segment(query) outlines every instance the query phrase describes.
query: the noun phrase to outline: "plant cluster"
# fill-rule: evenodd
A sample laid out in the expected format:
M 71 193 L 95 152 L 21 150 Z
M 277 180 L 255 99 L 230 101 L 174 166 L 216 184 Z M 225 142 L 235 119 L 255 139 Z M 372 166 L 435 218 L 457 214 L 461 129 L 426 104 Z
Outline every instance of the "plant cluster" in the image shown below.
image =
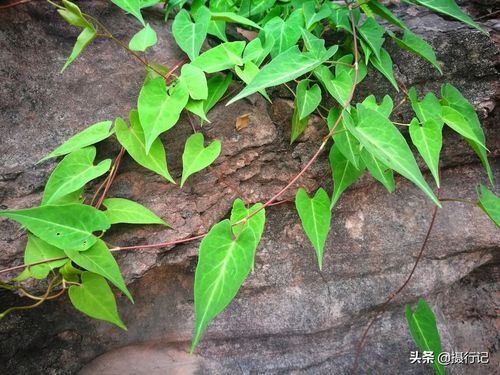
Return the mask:
M 130 112 L 127 121 L 122 118 L 95 124 L 75 135 L 40 161 L 63 156 L 50 176 L 38 207 L 0 212 L 0 216 L 18 221 L 28 233 L 23 265 L 0 272 L 23 269 L 14 279 L 0 285 L 36 300 L 34 305 L 9 308 L 1 317 L 14 310 L 34 307 L 67 292 L 74 307 L 91 317 L 108 321 L 126 329 L 118 313 L 110 282 L 133 302 L 112 252 L 165 247 L 202 238 L 195 276 L 194 291 L 196 321 L 192 347 L 193 352 L 209 324 L 232 300 L 254 266 L 254 259 L 265 225 L 265 209 L 277 202 L 284 192 L 296 186 L 302 176 L 328 146 L 333 180 L 332 197 L 322 187 L 312 196 L 302 188 L 297 189 L 295 203 L 303 228 L 313 247 L 321 271 L 325 242 L 329 232 L 332 212 L 342 193 L 367 171 L 391 192 L 395 189 L 394 172 L 411 181 L 436 205 L 432 223 L 441 204 L 439 166 L 443 128 L 447 126 L 462 136 L 481 160 L 492 186 L 494 181 L 487 157 L 485 137 L 474 108 L 452 84 L 443 84 L 440 97 L 428 92 L 421 100 L 414 88 L 407 89 L 395 79 L 391 56 L 383 45 L 386 38 L 426 60 L 441 73 L 441 67 L 431 46 L 409 28 L 378 0 L 335 2 L 320 0 L 236 0 L 232 1 L 180 0 L 111 0 L 136 19 L 142 27 L 127 44 L 119 40 L 98 20 L 67 0 L 57 3 L 49 1 L 68 23 L 82 30 L 64 67 L 64 71 L 95 38 L 107 38 L 126 50 L 145 66 L 144 83 L 137 98 L 137 109 Z M 182 160 L 181 189 L 191 175 L 209 167 L 221 153 L 221 142 L 217 139 L 207 144 L 201 130 L 204 122 L 209 122 L 209 112 L 224 96 L 232 80 L 245 85 L 226 105 L 256 93 L 271 101 L 266 89 L 284 84 L 295 98 L 291 130 L 291 143 L 300 138 L 313 115 L 323 119 L 329 131 L 307 164 L 286 186 L 266 202 L 248 206 L 240 199 L 236 199 L 229 218 L 217 223 L 205 234 L 173 242 L 113 248 L 106 243 L 105 234 L 111 225 L 120 223 L 168 225 L 164 220 L 138 203 L 118 197 L 108 199 L 107 194 L 125 152 L 139 164 L 163 177 L 166 183 L 177 183 L 168 171 L 166 152 L 160 136 L 176 125 L 184 110 L 200 118 L 198 129 L 186 140 Z M 172 16 L 171 30 L 177 45 L 188 57 L 170 67 L 148 61 L 146 51 L 157 43 L 157 32 L 144 20 L 141 10 L 162 3 L 165 20 Z M 372 94 L 356 105 L 352 103 L 356 88 L 366 76 L 369 69 L 378 70 L 398 92 L 401 88 L 416 115 L 409 124 L 394 123 L 390 118 L 396 106 L 387 94 L 379 104 Z M 407 306 L 407 318 L 412 335 L 420 349 L 441 352 L 440 341 L 432 311 L 422 299 L 414 312 Z M 476 23 L 463 13 L 453 0 L 412 0 L 405 3 L 423 6 L 483 31 Z M 498 226 L 500 222 L 500 199 L 484 186 L 480 186 L 478 204 Z M 113 136 L 122 148 L 117 157 L 96 162 L 96 143 Z M 407 127 L 411 142 L 431 172 L 438 194 L 425 180 L 406 139 L 398 127 Z M 49 280 L 44 296 L 34 296 L 20 284 L 28 278 Z M 86 184 L 107 175 L 93 197 L 86 195 Z M 246 31 L 240 38 L 228 37 L 226 30 L 235 26 Z M 333 34 L 336 45 L 326 45 L 324 33 Z M 443 367 L 435 364 L 436 373 L 444 373 Z M 336 104 L 328 108 L 324 104 L 333 100 Z

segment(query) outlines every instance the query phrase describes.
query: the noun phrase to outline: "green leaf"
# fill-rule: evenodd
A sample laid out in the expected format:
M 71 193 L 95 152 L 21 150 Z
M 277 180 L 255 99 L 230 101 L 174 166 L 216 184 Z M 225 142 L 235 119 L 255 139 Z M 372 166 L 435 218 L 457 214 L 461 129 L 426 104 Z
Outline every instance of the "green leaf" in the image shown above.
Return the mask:
M 434 353 L 434 359 L 441 353 L 441 342 L 434 314 L 428 304 L 423 299 L 419 299 L 416 310 L 413 312 L 409 304 L 405 306 L 405 314 L 411 334 L 418 348 L 422 351 L 430 351 Z M 433 366 L 437 374 L 444 375 L 445 371 L 444 367 L 435 359 Z
M 93 41 L 97 34 L 96 30 L 92 27 L 86 27 L 79 35 L 71 53 L 66 62 L 61 70 L 62 73 L 79 55 L 89 44 Z
M 388 52 L 383 48 L 382 48 L 380 52 L 380 60 L 373 56 L 370 57 L 370 61 L 375 68 L 380 71 L 393 86 L 399 93 L 399 88 L 394 76 L 393 69 L 393 65 L 392 60 Z
M 361 152 L 361 158 L 373 178 L 382 183 L 387 190 L 391 193 L 395 191 L 395 184 L 393 171 L 376 158 L 369 152 L 364 148 L 363 148 Z
M 422 126 L 414 117 L 410 124 L 409 131 L 411 139 L 413 143 L 426 163 L 434 178 L 438 187 L 440 187 L 439 174 L 439 159 L 442 146 L 442 129 L 440 125 L 432 120 L 427 121 Z
M 168 171 L 165 150 L 159 138 L 154 139 L 148 154 L 146 152 L 146 147 L 144 137 L 144 133 L 139 120 L 138 112 L 134 110 L 130 112 L 130 128 L 128 128 L 125 122 L 122 118 L 116 118 L 115 123 L 116 135 L 120 143 L 126 150 L 131 157 L 139 164 L 144 167 L 157 173 L 170 182 L 175 183 Z
M 442 107 L 437 98 L 433 93 L 427 93 L 422 101 L 418 101 L 416 91 L 414 87 L 411 87 L 408 94 L 410 101 L 411 105 L 419 120 L 424 123 L 430 121 L 438 123 L 442 129 L 444 123 L 442 119 Z
M 462 11 L 460 7 L 456 4 L 454 0 L 411 0 L 416 3 L 432 10 L 432 11 L 444 14 L 454 18 L 470 26 L 479 30 L 484 33 L 488 33 L 484 30 L 467 15 Z
M 215 47 L 210 49 L 199 56 L 192 62 L 192 65 L 197 67 L 207 73 L 213 73 L 233 68 L 234 66 L 243 64 L 243 60 L 241 56 L 245 48 L 245 42 L 241 41 L 237 41 L 235 42 L 229 42 L 220 44 Z
M 479 197 L 479 206 L 490 218 L 496 225 L 498 227 L 500 227 L 500 198 L 498 197 L 492 192 L 482 185 L 480 185 L 478 193 Z
M 189 176 L 207 167 L 215 161 L 220 154 L 221 150 L 221 142 L 218 140 L 214 140 L 210 145 L 205 148 L 204 145 L 204 137 L 202 133 L 197 133 L 190 136 L 186 142 L 186 143 L 182 159 L 183 161 L 183 171 L 181 181 L 181 188 Z
M 239 94 L 229 101 L 227 105 L 268 87 L 275 86 L 295 79 L 319 66 L 324 61 L 312 57 L 306 54 L 301 53 L 298 47 L 294 46 L 281 54 L 264 67 L 254 78 L 247 87 L 244 88 Z
M 358 29 L 359 34 L 368 45 L 376 57 L 377 60 L 381 60 L 381 51 L 384 41 L 383 37 L 385 30 L 382 26 L 380 26 L 374 18 L 367 18 L 365 21 Z
M 77 5 L 67 0 L 63 0 L 62 3 L 66 9 L 58 9 L 57 12 L 71 25 L 83 28 L 93 28 L 93 26 L 83 15 L 81 11 Z
M 99 239 L 92 247 L 85 251 L 80 252 L 75 250 L 66 249 L 65 252 L 70 259 L 79 266 L 87 270 L 100 275 L 106 278 L 125 294 L 133 304 L 133 299 L 127 288 L 120 272 L 119 266 L 104 241 Z
M 380 105 L 377 104 L 377 101 L 374 95 L 369 95 L 371 96 L 366 97 L 362 103 L 361 103 L 364 107 L 372 109 L 378 112 L 388 119 L 391 114 L 393 109 L 393 102 L 391 97 L 387 95 L 385 95 Z
M 378 112 L 371 109 L 360 106 L 357 111 L 359 121 L 356 127 L 351 126 L 347 123 L 346 125 L 351 132 L 370 153 L 389 167 L 405 177 L 411 181 L 430 197 L 435 204 L 441 207 L 439 201 L 423 177 L 410 149 L 404 138 L 399 131 L 388 119 Z
M 390 36 L 396 43 L 399 47 L 407 50 L 419 56 L 428 61 L 442 74 L 442 70 L 436 58 L 435 52 L 431 46 L 424 40 L 418 36 L 407 29 L 406 28 L 403 35 L 403 39 L 399 39 L 392 31 L 387 31 Z
M 314 70 L 314 74 L 324 86 L 328 92 L 341 106 L 345 106 L 350 95 L 352 90 L 353 82 L 353 78 L 347 72 L 343 71 L 334 77 L 330 69 L 323 65 L 321 65 Z
M 232 81 L 232 72 L 224 76 L 220 75 L 216 75 L 212 77 L 207 81 L 208 91 L 208 96 L 204 103 L 204 110 L 207 114 L 219 101 L 223 97 Z
M 81 189 L 89 182 L 106 173 L 111 168 L 111 159 L 102 160 L 98 165 L 93 165 L 96 154 L 96 148 L 92 146 L 75 151 L 69 154 L 59 163 L 50 176 L 46 184 L 41 204 L 44 205 L 61 203 L 58 201 L 65 196 Z
M 208 95 L 208 90 L 206 77 L 202 70 L 190 64 L 186 64 L 182 67 L 180 79 L 184 81 L 186 85 L 190 95 L 192 99 L 197 100 L 203 100 L 207 99 Z
M 274 40 L 274 44 L 271 49 L 271 55 L 273 59 L 275 58 L 292 47 L 296 45 L 301 36 L 301 29 L 304 25 L 304 19 L 301 13 L 296 11 L 285 21 L 279 17 L 275 17 L 265 24 L 264 29 L 264 34 L 267 40 L 270 35 Z
M 39 161 L 38 163 L 56 157 L 64 155 L 99 142 L 111 136 L 114 132 L 111 121 L 105 121 L 94 124 L 70 138 L 60 146 Z
M 330 210 L 333 208 L 344 191 L 355 182 L 363 175 L 365 168 L 364 164 L 361 159 L 358 163 L 360 168 L 357 168 L 343 155 L 338 146 L 335 142 L 330 150 L 329 157 L 330 166 L 332 171 L 332 175 L 334 183 L 334 189 L 332 199 L 330 205 Z
M 111 0 L 113 3 L 125 11 L 131 14 L 143 25 L 145 25 L 145 23 L 141 13 L 141 0 Z
M 261 39 L 257 38 L 255 38 L 246 45 L 243 55 L 243 60 L 245 64 L 249 61 L 253 61 L 259 58 L 263 52 L 264 50 Z
M 305 119 L 300 120 L 299 118 L 297 101 L 295 101 L 295 105 L 294 112 L 292 117 L 292 121 L 291 126 L 292 124 L 291 133 L 291 138 L 290 143 L 293 143 L 304 131 L 307 127 L 309 120 L 310 116 L 309 115 L 304 118 Z
M 207 117 L 204 109 L 204 105 L 205 101 L 203 100 L 196 100 L 190 99 L 186 105 L 185 109 L 196 115 L 206 122 L 210 123 L 209 119 Z
M 91 206 L 79 204 L 67 204 L 69 205 L 53 206 L 50 205 L 27 209 L 4 211 L 0 211 L 0 217 L 7 217 L 20 223 L 26 227 L 32 233 L 48 243 L 61 249 L 74 249 L 80 251 L 86 250 L 98 240 L 92 233 L 98 231 L 104 231 L 110 228 L 110 224 L 105 214 Z
M 315 249 L 320 270 L 322 270 L 323 264 L 323 257 L 324 245 L 326 241 L 330 227 L 331 218 L 330 199 L 327 193 L 322 188 L 318 189 L 313 198 L 309 198 L 307 192 L 301 187 L 296 194 L 295 204 L 304 230 L 307 236 Z
M 342 119 L 339 123 L 333 135 L 333 138 L 336 146 L 343 155 L 357 169 L 361 168 L 359 161 L 360 149 L 361 147 L 358 140 L 353 136 L 345 126 L 344 122 L 348 121 L 352 123 L 352 119 L 348 112 L 345 111 Z M 331 130 L 335 122 L 338 118 L 340 114 L 340 110 L 338 108 L 332 107 L 329 112 L 327 120 L 327 127 Z
M 484 135 L 482 130 L 480 127 L 476 128 L 477 123 L 469 121 L 457 110 L 451 107 L 443 106 L 442 109 L 442 118 L 446 124 L 454 130 L 465 138 L 473 142 L 482 148 L 486 149 L 484 142 Z M 482 137 L 477 134 L 482 133 Z
M 493 174 L 487 158 L 486 148 L 484 146 L 486 143 L 484 133 L 474 108 L 452 84 L 444 84 L 441 89 L 443 104 L 448 106 L 458 111 L 465 120 L 467 124 L 464 124 L 461 118 L 457 116 L 453 116 L 457 120 L 471 132 L 474 134 L 474 138 L 466 138 L 466 140 L 479 157 L 483 165 L 486 170 L 491 184 L 495 185 Z
M 315 1 L 308 1 L 303 4 L 303 11 L 304 17 L 306 21 L 306 29 L 310 29 L 313 25 L 330 16 L 332 10 L 329 4 L 322 4 L 319 10 L 316 13 L 316 6 Z
M 394 25 L 403 29 L 407 28 L 403 21 L 399 19 L 385 6 L 378 1 L 369 1 L 364 4 L 366 5 L 370 10 L 382 18 Z
M 234 298 L 253 265 L 255 250 L 255 233 L 250 230 L 242 230 L 237 237 L 233 238 L 232 228 L 229 220 L 225 220 L 213 226 L 201 243 L 199 251 L 199 257 L 195 275 L 194 290 L 196 325 L 191 351 L 194 351 L 210 321 L 214 319 Z
M 129 49 L 135 51 L 139 51 L 143 52 L 147 49 L 153 46 L 157 43 L 157 35 L 153 28 L 147 23 L 146 26 L 133 36 L 129 43 Z
M 123 223 L 136 224 L 159 224 L 169 226 L 168 224 L 154 213 L 139 203 L 127 199 L 119 198 L 108 198 L 103 201 L 103 205 L 108 209 L 105 212 L 111 224 Z
M 215 21 L 223 21 L 231 23 L 235 23 L 239 24 L 253 27 L 257 29 L 262 29 L 259 25 L 247 18 L 232 12 L 211 12 L 211 19 Z
M 189 93 L 186 84 L 182 81 L 178 81 L 174 88 L 168 94 L 164 78 L 158 77 L 144 84 L 140 92 L 138 100 L 138 110 L 140 122 L 144 132 L 146 154 L 149 154 L 152 145 L 159 135 L 173 127 L 177 122 L 183 109 L 187 103 L 189 98 Z
M 70 300 L 76 309 L 93 318 L 107 321 L 116 325 L 124 330 L 128 330 L 121 320 L 118 314 L 115 297 L 105 279 L 99 275 L 89 272 L 82 273 L 82 282 L 80 286 L 72 285 L 69 289 L 69 296 Z
M 253 61 L 249 61 L 245 63 L 244 69 L 242 69 L 238 66 L 235 67 L 235 71 L 239 78 L 241 78 L 248 85 L 251 81 L 260 71 L 257 65 L 252 62 Z M 271 103 L 271 100 L 267 94 L 266 89 L 261 89 L 263 90 L 259 90 L 259 93 Z
M 191 61 L 195 60 L 197 58 L 204 41 L 205 41 L 210 20 L 210 11 L 205 7 L 201 7 L 198 11 L 196 17 L 196 22 L 192 22 L 190 15 L 185 9 L 182 9 L 176 16 L 172 25 L 172 32 L 177 44 L 188 56 Z
M 310 114 L 317 108 L 321 101 L 321 90 L 319 86 L 315 84 L 308 90 L 309 80 L 301 80 L 297 86 L 296 91 L 297 107 L 300 121 Z
M 236 237 L 243 231 L 249 231 L 253 232 L 255 240 L 254 248 L 257 248 L 258 243 L 259 243 L 263 233 L 265 225 L 265 209 L 260 209 L 263 205 L 260 203 L 255 203 L 251 208 L 246 208 L 245 203 L 239 198 L 234 201 L 231 213 L 230 220 L 232 227 L 232 234 Z M 234 225 L 239 221 L 243 220 L 257 210 L 261 210 L 245 222 Z
M 310 52 L 314 57 L 319 58 L 326 52 L 325 44 L 325 40 L 319 38 L 305 29 L 302 28 L 301 31 L 304 44 L 308 52 Z
M 28 240 L 24 255 L 24 263 L 28 264 L 44 260 L 55 258 L 63 257 L 66 259 L 57 260 L 29 267 L 30 276 L 37 279 L 45 279 L 51 270 L 58 268 L 65 264 L 67 261 L 64 251 L 51 245 L 35 236 L 31 234 L 28 234 Z
M 72 260 L 68 259 L 67 259 L 65 264 L 59 269 L 59 273 L 63 276 L 64 280 L 74 282 L 79 282 L 80 280 L 81 273 L 85 272 L 73 266 Z

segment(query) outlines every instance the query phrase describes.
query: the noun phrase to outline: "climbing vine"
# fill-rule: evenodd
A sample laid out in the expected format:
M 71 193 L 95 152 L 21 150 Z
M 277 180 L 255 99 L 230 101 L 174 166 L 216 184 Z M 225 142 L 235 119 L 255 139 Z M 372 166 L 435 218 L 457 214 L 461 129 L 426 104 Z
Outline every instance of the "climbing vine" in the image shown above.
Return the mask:
M 194 285 L 195 314 L 196 320 L 192 346 L 194 351 L 211 321 L 230 303 L 253 268 L 255 254 L 265 227 L 266 209 L 276 203 L 287 190 L 297 188 L 295 203 L 303 228 L 312 245 L 320 270 L 323 266 L 324 247 L 329 232 L 332 213 L 343 192 L 367 171 L 390 192 L 395 191 L 394 172 L 416 185 L 436 206 L 431 226 L 418 258 L 423 252 L 441 202 L 439 198 L 440 180 L 439 167 L 443 128 L 447 126 L 463 137 L 477 155 L 485 169 L 489 185 L 495 186 L 487 155 L 486 139 L 474 108 L 452 84 L 443 84 L 439 97 L 432 93 L 420 93 L 399 83 L 394 76 L 391 56 L 384 47 L 385 38 L 390 38 L 400 47 L 413 52 L 441 72 L 441 67 L 431 46 L 412 31 L 379 0 L 335 2 L 320 0 L 261 0 L 209 1 L 111 0 L 142 27 L 127 43 L 118 39 L 96 18 L 81 11 L 75 3 L 64 0 L 60 2 L 49 1 L 69 24 L 82 30 L 62 70 L 71 69 L 71 63 L 97 38 L 109 39 L 145 66 L 144 83 L 138 95 L 137 107 L 124 118 L 99 122 L 76 134 L 40 161 L 63 157 L 47 181 L 40 206 L 0 212 L 0 216 L 17 221 L 28 232 L 23 264 L 0 272 L 22 271 L 16 277 L 0 285 L 36 301 L 32 305 L 8 308 L 0 317 L 13 311 L 32 308 L 67 293 L 75 308 L 91 317 L 107 321 L 126 329 L 119 315 L 110 283 L 133 301 L 113 256 L 113 252 L 165 247 L 201 239 Z M 294 111 L 291 123 L 291 142 L 297 140 L 307 128 L 311 115 L 323 119 L 328 132 L 302 170 L 267 202 L 247 206 L 240 198 L 234 201 L 230 217 L 216 224 L 205 234 L 166 243 L 113 247 L 106 242 L 106 233 L 113 224 L 170 225 L 146 207 L 127 199 L 107 196 L 125 152 L 141 166 L 158 174 L 168 183 L 184 185 L 192 175 L 210 166 L 220 155 L 222 146 L 219 140 L 205 141 L 202 124 L 210 121 L 210 110 L 222 100 L 233 80 L 245 86 L 227 105 L 256 93 L 271 101 L 266 89 L 284 84 L 294 96 Z M 387 94 L 379 104 L 372 94 L 359 103 L 353 103 L 355 91 L 370 69 L 378 70 L 395 89 L 403 91 L 415 114 L 408 125 L 391 121 L 394 106 L 392 98 Z M 187 57 L 170 67 L 147 60 L 147 50 L 158 42 L 157 34 L 143 17 L 141 9 L 155 6 L 161 8 L 175 40 Z M 199 118 L 194 134 L 187 138 L 182 156 L 182 177 L 178 182 L 169 174 L 165 149 L 159 137 L 175 126 L 184 110 Z M 416 310 L 405 307 L 411 333 L 421 350 L 440 352 L 441 346 L 434 316 L 428 305 L 421 299 Z M 321 188 L 312 195 L 300 186 L 300 178 L 328 147 L 333 181 L 332 196 Z M 451 17 L 483 32 L 452 0 L 412 0 L 405 3 L 426 7 L 435 12 Z M 500 223 L 500 198 L 482 184 L 478 189 L 478 205 L 499 227 Z M 96 143 L 113 136 L 122 147 L 115 160 L 107 159 L 96 163 Z M 436 190 L 423 177 L 401 128 L 407 128 L 410 140 L 431 173 Z M 36 297 L 23 287 L 23 281 L 30 279 L 48 279 L 46 293 Z M 90 197 L 85 186 L 98 178 L 103 181 Z M 230 38 L 225 31 L 234 25 L 245 32 Z M 405 287 L 419 260 L 403 286 L 387 300 L 387 304 Z M 337 44 L 327 45 L 325 34 L 332 34 Z M 370 323 L 358 347 L 357 363 Z M 444 367 L 435 365 L 436 372 L 443 375 Z

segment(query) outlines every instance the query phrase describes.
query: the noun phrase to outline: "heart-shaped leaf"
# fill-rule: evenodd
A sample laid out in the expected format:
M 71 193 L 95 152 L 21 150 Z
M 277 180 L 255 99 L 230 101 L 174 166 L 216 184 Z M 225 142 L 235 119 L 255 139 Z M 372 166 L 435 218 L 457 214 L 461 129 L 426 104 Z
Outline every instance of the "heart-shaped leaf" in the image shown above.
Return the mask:
M 208 95 L 208 91 L 207 82 L 204 72 L 200 69 L 196 67 L 191 64 L 186 64 L 182 67 L 180 79 L 185 82 L 190 95 L 193 100 L 203 100 L 207 99 Z
M 87 249 L 93 245 L 98 239 L 92 233 L 98 231 L 104 231 L 110 228 L 110 224 L 105 214 L 91 206 L 80 204 L 68 204 L 66 205 L 56 206 L 48 205 L 34 208 L 8 211 L 0 211 L 0 217 L 6 217 L 14 220 L 22 224 L 31 232 L 48 243 L 61 249 L 73 249 L 77 251 L 82 251 Z
M 118 314 L 115 297 L 106 281 L 102 276 L 89 272 L 84 272 L 81 276 L 81 285 L 72 285 L 69 289 L 69 296 L 70 300 L 76 309 L 93 318 L 107 321 L 116 325 L 124 330 L 128 330 L 121 320 Z
M 119 198 L 108 198 L 103 201 L 103 205 L 108 209 L 105 212 L 111 224 L 121 223 L 136 224 L 159 224 L 169 226 L 168 224 L 150 210 L 138 203 L 127 199 Z
M 298 83 L 296 90 L 296 94 L 297 106 L 299 116 L 299 120 L 303 120 L 307 116 L 310 114 L 317 108 L 321 101 L 321 91 L 320 87 L 316 84 L 309 89 L 308 90 L 309 80 L 303 80 Z
M 129 43 L 129 48 L 134 51 L 138 51 L 143 52 L 147 49 L 153 46 L 157 43 L 157 35 L 153 28 L 149 24 L 145 24 L 147 25 L 133 36 Z
M 204 137 L 202 133 L 197 133 L 190 136 L 186 142 L 186 143 L 182 159 L 183 161 L 183 171 L 181 181 L 181 188 L 189 176 L 207 167 L 215 161 L 220 154 L 221 150 L 221 142 L 218 140 L 214 140 L 210 145 L 205 148 L 204 145 Z
M 191 21 L 191 17 L 187 11 L 183 9 L 177 14 L 172 25 L 172 32 L 177 44 L 188 56 L 191 61 L 195 60 L 197 57 L 204 41 L 205 41 L 210 20 L 210 11 L 204 6 L 197 11 L 196 18 L 196 22 Z

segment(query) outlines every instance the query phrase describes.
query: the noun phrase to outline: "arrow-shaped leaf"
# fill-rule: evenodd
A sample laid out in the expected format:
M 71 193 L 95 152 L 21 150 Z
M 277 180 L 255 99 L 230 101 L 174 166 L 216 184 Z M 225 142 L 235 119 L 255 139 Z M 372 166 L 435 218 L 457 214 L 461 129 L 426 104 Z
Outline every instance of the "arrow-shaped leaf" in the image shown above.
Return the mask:
M 143 52 L 148 48 L 154 46 L 157 42 L 157 35 L 153 28 L 149 24 L 145 24 L 147 25 L 133 36 L 129 43 L 129 48 L 134 51 L 138 51 Z
M 487 214 L 496 225 L 496 226 L 500 228 L 500 198 L 498 197 L 492 192 L 482 185 L 480 185 L 478 193 L 479 195 L 479 205 L 482 210 Z
M 364 164 L 362 160 L 358 160 L 359 168 L 357 168 L 343 155 L 338 146 L 335 142 L 330 151 L 329 159 L 334 185 L 334 190 L 330 205 L 330 209 L 334 209 L 333 208 L 344 191 L 355 182 L 363 175 L 365 168 Z
M 440 125 L 432 120 L 428 121 L 422 125 L 414 118 L 410 124 L 409 131 L 412 142 L 417 148 L 420 154 L 426 163 L 434 178 L 438 187 L 440 186 L 438 164 L 439 166 L 439 158 L 442 146 L 442 129 Z
M 378 181 L 383 184 L 386 189 L 391 193 L 395 191 L 395 184 L 393 170 L 389 168 L 377 159 L 369 152 L 364 147 L 361 152 L 361 158 L 371 175 Z
M 218 140 L 214 140 L 210 145 L 205 148 L 204 145 L 204 137 L 202 133 L 197 133 L 190 136 L 186 142 L 182 159 L 183 161 L 183 171 L 181 181 L 181 188 L 189 176 L 207 167 L 215 161 L 220 154 L 221 150 L 221 142 Z
M 296 93 L 297 107 L 299 116 L 299 120 L 302 120 L 310 114 L 317 108 L 321 101 L 321 91 L 320 87 L 316 84 L 309 89 L 308 90 L 309 80 L 304 80 L 299 82 L 296 89 Z
M 157 224 L 169 226 L 167 223 L 150 210 L 138 203 L 124 198 L 108 198 L 103 201 L 103 205 L 108 209 L 105 212 L 111 224 L 121 223 L 136 224 Z

